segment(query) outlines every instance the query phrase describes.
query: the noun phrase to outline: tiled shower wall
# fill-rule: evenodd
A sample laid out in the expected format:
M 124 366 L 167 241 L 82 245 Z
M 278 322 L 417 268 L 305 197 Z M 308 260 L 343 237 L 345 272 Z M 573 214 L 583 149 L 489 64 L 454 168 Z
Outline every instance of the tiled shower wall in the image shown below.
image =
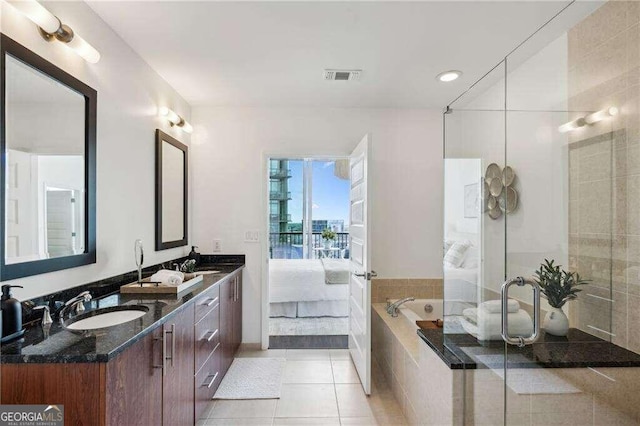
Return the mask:
M 569 60 L 568 83 L 570 120 L 583 116 L 585 112 L 596 111 L 613 106 L 620 108 L 620 115 L 591 126 L 587 126 L 569 133 L 569 260 L 571 268 L 592 281 L 572 304 L 571 315 L 572 323 L 583 330 L 640 353 L 640 226 L 640 2 L 610 1 L 569 31 L 568 44 Z
M 418 299 L 443 299 L 443 279 L 408 279 L 404 278 L 400 279 L 395 279 L 372 279 L 372 303 L 384 303 L 388 299 L 398 299 L 406 297 L 414 297 Z

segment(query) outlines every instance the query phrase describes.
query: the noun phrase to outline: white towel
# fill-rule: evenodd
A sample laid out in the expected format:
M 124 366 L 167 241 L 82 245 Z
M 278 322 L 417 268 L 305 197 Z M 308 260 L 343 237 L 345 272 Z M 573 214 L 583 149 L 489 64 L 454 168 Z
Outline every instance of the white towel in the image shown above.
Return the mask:
M 479 305 L 484 308 L 491 313 L 496 313 L 500 314 L 502 310 L 502 300 L 492 300 L 484 302 Z M 520 310 L 520 306 L 517 300 L 509 299 L 508 302 L 508 313 L 515 313 Z
M 502 340 L 501 329 L 502 315 L 498 313 L 492 313 L 482 307 L 477 312 L 478 340 Z M 508 313 L 509 329 L 508 328 L 509 335 L 513 337 L 520 336 L 526 337 L 531 335 L 533 331 L 533 323 L 531 318 L 526 311 L 521 309 L 517 312 L 513 313 Z
M 165 284 L 175 285 L 176 286 L 182 284 L 184 279 L 184 275 L 182 272 L 176 271 L 165 270 L 161 270 L 154 274 L 150 277 L 150 281 L 155 282 L 159 282 Z

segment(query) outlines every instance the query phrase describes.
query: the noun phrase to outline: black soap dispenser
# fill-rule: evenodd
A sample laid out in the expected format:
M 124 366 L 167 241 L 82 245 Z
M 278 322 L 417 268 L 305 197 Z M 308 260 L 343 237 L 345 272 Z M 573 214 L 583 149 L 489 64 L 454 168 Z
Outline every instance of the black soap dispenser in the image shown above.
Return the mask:
M 23 288 L 22 286 L 10 285 L 1 285 L 2 295 L 0 299 L 1 303 L 2 317 L 2 342 L 10 341 L 25 334 L 22 325 L 22 306 L 20 301 L 11 296 L 11 288 Z
M 201 257 L 200 253 L 196 252 L 196 250 L 194 250 L 198 248 L 198 246 L 192 246 L 191 250 L 188 256 L 189 259 L 191 259 L 195 260 L 197 266 L 198 264 L 199 266 Z

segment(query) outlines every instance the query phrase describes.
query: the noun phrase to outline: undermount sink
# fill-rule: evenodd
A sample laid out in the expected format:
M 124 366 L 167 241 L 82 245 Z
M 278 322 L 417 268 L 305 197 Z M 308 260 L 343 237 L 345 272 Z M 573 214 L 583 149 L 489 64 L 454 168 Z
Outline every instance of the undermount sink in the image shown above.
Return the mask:
M 64 327 L 73 331 L 80 331 L 106 328 L 122 324 L 134 320 L 143 316 L 149 311 L 148 307 L 140 305 L 132 306 L 120 306 L 110 307 L 88 312 L 65 322 Z

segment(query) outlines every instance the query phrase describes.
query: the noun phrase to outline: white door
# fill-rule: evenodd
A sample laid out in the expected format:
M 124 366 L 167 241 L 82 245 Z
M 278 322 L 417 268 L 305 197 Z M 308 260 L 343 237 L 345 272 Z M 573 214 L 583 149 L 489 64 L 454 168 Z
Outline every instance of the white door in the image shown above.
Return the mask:
M 371 278 L 376 275 L 371 269 L 371 260 L 370 221 L 368 205 L 368 188 L 369 160 L 371 140 L 370 135 L 366 135 L 352 153 L 350 157 L 350 221 L 349 232 L 350 264 L 350 319 L 348 344 L 351 357 L 359 375 L 363 387 L 366 394 L 371 394 Z

